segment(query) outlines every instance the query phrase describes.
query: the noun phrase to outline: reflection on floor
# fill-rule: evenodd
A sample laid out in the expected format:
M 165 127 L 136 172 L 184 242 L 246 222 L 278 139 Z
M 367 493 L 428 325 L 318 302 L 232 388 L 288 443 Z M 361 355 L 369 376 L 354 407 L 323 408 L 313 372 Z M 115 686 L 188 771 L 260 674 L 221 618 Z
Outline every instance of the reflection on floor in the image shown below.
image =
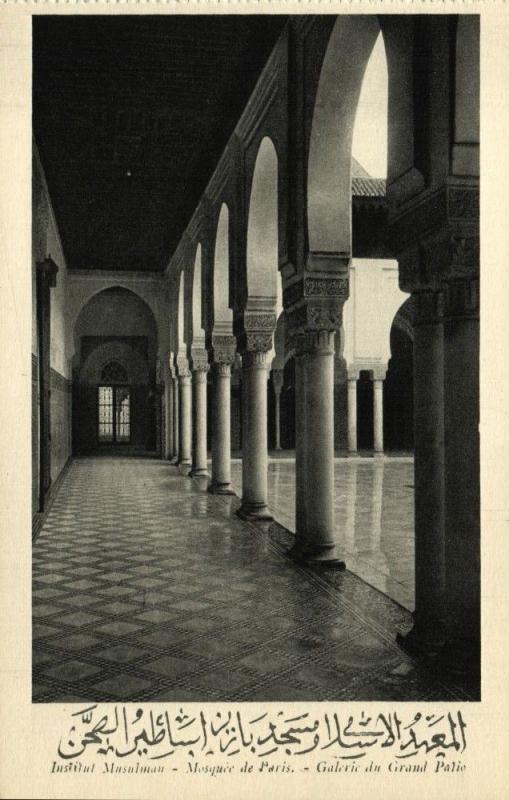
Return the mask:
M 150 459 L 76 459 L 68 472 L 33 550 L 33 697 L 35 702 L 130 701 L 305 700 L 470 700 L 468 691 L 415 663 L 394 645 L 395 630 L 409 630 L 411 614 L 349 572 L 323 574 L 301 568 L 284 555 L 292 536 L 277 523 L 257 525 L 241 521 L 233 514 L 239 499 L 209 496 L 202 482 L 181 476 L 174 466 Z
M 414 542 L 413 519 L 413 459 L 409 457 L 391 458 L 343 458 L 335 460 L 335 512 L 336 534 L 341 557 L 345 560 L 348 569 L 410 610 L 414 610 Z M 284 459 L 280 457 L 269 461 L 269 505 L 276 520 L 291 531 L 295 532 L 295 463 L 293 457 Z M 242 489 L 242 463 L 236 460 L 232 465 L 233 485 L 239 497 Z

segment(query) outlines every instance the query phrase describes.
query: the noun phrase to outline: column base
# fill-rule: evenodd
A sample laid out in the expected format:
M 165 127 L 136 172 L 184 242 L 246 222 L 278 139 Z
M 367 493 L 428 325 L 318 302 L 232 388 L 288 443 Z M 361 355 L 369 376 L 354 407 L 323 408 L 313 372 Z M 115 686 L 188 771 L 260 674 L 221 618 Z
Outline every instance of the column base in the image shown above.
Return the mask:
M 373 454 L 373 458 L 377 459 L 381 459 L 384 458 L 385 454 L 384 451 L 374 451 Z
M 206 477 L 206 478 L 210 477 L 208 472 L 207 469 L 203 468 L 194 468 L 189 471 L 188 476 L 191 477 Z
M 342 570 L 346 570 L 346 563 L 337 557 L 335 545 L 323 545 L 311 544 L 307 542 L 296 543 L 287 554 L 296 561 L 300 563 L 329 569 Z
M 209 493 L 217 495 L 235 495 L 235 492 L 231 488 L 231 484 L 227 483 L 221 484 L 212 482 L 209 486 L 207 490 Z
M 243 503 L 243 501 L 241 507 L 236 512 L 237 516 L 246 521 L 273 521 L 273 518 L 269 511 L 268 507 L 264 504 Z
M 418 657 L 433 657 L 438 655 L 444 646 L 445 636 L 442 624 L 437 619 L 434 623 L 430 621 L 426 623 L 416 621 L 412 629 L 405 635 L 398 633 L 396 636 L 396 642 L 401 649 L 411 656 Z

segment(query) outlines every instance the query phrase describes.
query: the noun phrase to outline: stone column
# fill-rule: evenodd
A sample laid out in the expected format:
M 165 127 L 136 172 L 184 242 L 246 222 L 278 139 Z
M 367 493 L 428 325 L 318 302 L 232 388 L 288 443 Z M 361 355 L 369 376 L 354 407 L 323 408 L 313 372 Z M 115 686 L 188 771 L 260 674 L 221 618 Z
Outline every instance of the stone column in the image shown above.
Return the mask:
M 207 350 L 196 351 L 192 350 L 192 368 L 193 402 L 194 419 L 193 430 L 193 465 L 189 476 L 208 476 L 207 463 L 207 373 L 209 368 Z
M 170 461 L 174 455 L 174 446 L 173 427 L 174 423 L 173 394 L 173 382 L 169 367 L 166 366 L 164 378 L 165 392 L 164 400 L 165 406 L 164 419 L 165 417 L 165 437 L 163 458 Z
M 191 373 L 189 369 L 187 358 L 183 358 L 179 357 L 177 361 L 178 369 L 179 399 L 179 452 L 178 465 L 184 467 L 191 466 L 192 462 L 191 458 L 192 438 L 192 404 L 191 381 Z
M 279 369 L 272 369 L 272 375 L 275 398 L 275 450 L 281 450 L 280 427 L 280 400 L 283 383 L 283 370 Z
M 472 274 L 460 279 L 452 280 L 445 285 L 444 334 L 444 378 L 445 496 L 445 521 L 446 643 L 441 659 L 452 669 L 478 673 L 480 669 L 480 478 L 479 445 L 479 278 Z
M 295 368 L 295 479 L 295 542 L 290 554 L 300 559 L 307 546 L 307 489 L 308 483 L 306 429 L 306 371 L 305 364 L 306 352 L 304 343 L 300 341 L 300 337 L 296 337 Z
M 348 418 L 348 452 L 351 454 L 357 454 L 357 388 L 358 372 L 352 372 L 348 371 L 348 392 L 347 396 Z
M 172 460 L 174 463 L 178 462 L 180 447 L 180 439 L 179 432 L 180 428 L 179 399 L 179 389 L 178 378 L 174 367 L 172 370 L 172 386 L 173 408 L 173 437 Z
M 267 504 L 268 492 L 267 472 L 268 468 L 267 443 L 267 381 L 270 359 L 268 351 L 251 351 L 242 353 L 243 408 L 243 471 L 242 505 L 237 514 L 245 519 L 272 520 Z
M 439 651 L 444 641 L 445 594 L 444 473 L 444 403 L 443 391 L 444 373 L 442 293 L 429 290 L 413 293 L 414 310 L 414 396 L 415 556 L 415 599 L 414 626 L 408 635 L 397 637 L 399 644 L 410 653 L 434 654 Z
M 377 370 L 373 375 L 373 404 L 374 426 L 374 455 L 383 455 L 384 449 L 383 422 L 383 383 L 385 376 L 385 371 L 383 376 Z
M 231 487 L 231 369 L 235 359 L 236 342 L 234 336 L 212 337 L 214 352 L 213 377 L 214 383 L 214 395 L 213 416 L 214 424 L 212 442 L 212 481 L 208 490 L 213 494 L 233 495 L 234 493 Z
M 329 562 L 345 566 L 337 558 L 334 525 L 334 331 L 321 330 L 306 332 L 300 339 L 300 346 L 305 348 L 306 353 L 304 361 L 306 434 L 305 443 L 305 456 L 307 476 L 306 509 L 306 547 L 301 557 L 309 562 Z

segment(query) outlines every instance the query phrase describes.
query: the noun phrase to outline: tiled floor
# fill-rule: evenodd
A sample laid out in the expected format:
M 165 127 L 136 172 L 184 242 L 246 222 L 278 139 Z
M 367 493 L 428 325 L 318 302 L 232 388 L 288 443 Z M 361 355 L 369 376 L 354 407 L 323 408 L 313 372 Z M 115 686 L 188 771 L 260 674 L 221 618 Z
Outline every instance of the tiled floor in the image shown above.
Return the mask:
M 323 573 L 301 568 L 284 555 L 293 537 L 277 523 L 259 525 L 243 522 L 233 514 L 239 499 L 210 496 L 201 482 L 181 476 L 174 466 L 150 459 L 94 458 L 73 461 L 33 550 L 33 699 L 37 702 L 89 701 L 346 700 L 470 700 L 469 691 L 415 663 L 394 645 L 394 632 L 410 628 L 410 613 L 347 571 Z
M 410 610 L 414 607 L 413 459 L 408 457 L 389 457 L 381 459 L 363 458 L 336 458 L 335 463 L 335 514 L 336 534 L 340 554 L 351 571 Z M 269 505 L 275 519 L 291 531 L 295 531 L 295 466 L 294 457 L 279 458 L 269 460 Z M 242 463 L 236 460 L 232 465 L 232 476 L 234 488 L 240 497 L 242 487 Z

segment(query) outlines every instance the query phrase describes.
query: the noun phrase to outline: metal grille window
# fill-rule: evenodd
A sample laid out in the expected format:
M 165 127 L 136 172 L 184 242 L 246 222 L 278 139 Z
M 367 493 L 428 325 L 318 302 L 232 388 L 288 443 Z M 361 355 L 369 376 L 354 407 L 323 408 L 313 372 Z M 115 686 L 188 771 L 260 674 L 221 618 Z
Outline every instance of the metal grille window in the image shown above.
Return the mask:
M 130 439 L 130 395 L 129 388 L 124 386 L 98 386 L 98 438 L 100 443 L 128 443 Z

